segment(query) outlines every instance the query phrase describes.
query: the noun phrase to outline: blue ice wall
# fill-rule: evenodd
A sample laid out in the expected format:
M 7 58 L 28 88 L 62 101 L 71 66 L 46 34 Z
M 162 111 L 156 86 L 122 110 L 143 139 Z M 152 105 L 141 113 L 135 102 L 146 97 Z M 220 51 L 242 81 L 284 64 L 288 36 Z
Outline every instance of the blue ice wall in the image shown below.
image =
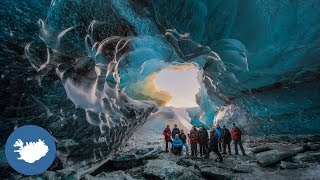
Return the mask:
M 199 79 L 202 88 L 197 98 L 200 109 L 188 109 L 193 124 L 212 126 L 213 118 L 223 110 L 223 106 L 231 107 L 223 118 L 228 122 L 238 122 L 250 135 L 289 134 L 320 134 L 320 58 L 320 25 L 320 1 L 316 0 L 301 1 L 295 0 L 254 0 L 159 0 L 143 1 L 125 0 L 121 1 L 111 0 L 5 0 L 0 3 L 0 48 L 0 130 L 1 134 L 0 147 L 3 146 L 8 136 L 16 127 L 28 124 L 35 124 L 46 128 L 55 138 L 59 152 L 56 159 L 60 169 L 68 167 L 77 170 L 84 166 L 103 161 L 111 157 L 122 144 L 147 118 L 151 112 L 155 112 L 157 108 L 153 102 L 134 100 L 125 93 L 125 88 L 171 64 L 182 63 L 195 63 L 203 73 Z M 0 173 L 10 173 L 8 166 L 0 164 Z
M 218 0 L 214 1 L 188 0 L 190 1 L 152 1 L 152 6 L 157 17 L 159 27 L 176 28 L 180 33 L 189 32 L 192 38 L 198 43 L 209 46 L 213 50 L 218 53 L 230 74 L 229 78 L 210 77 L 219 83 L 216 87 L 227 102 L 234 103 L 246 110 L 263 124 L 263 130 L 267 133 L 289 133 L 295 131 L 301 133 L 319 133 L 320 122 L 319 117 L 319 95 L 320 89 L 319 80 L 320 56 L 319 41 L 320 2 L 315 0 L 305 1 L 278 1 L 274 0 L 268 1 L 233 0 L 229 1 Z M 271 127 L 284 126 L 286 130 L 278 130 Z M 304 128 L 296 128 L 296 124 L 306 124 Z
M 60 142 L 72 139 L 89 148 L 84 153 L 93 160 L 105 158 L 92 155 L 102 150 L 97 140 L 104 137 L 115 136 L 126 139 L 114 133 L 104 135 L 108 130 L 105 124 L 121 124 L 130 119 L 134 126 L 122 130 L 129 136 L 132 128 L 143 122 L 155 106 L 150 102 L 140 102 L 129 98 L 123 91 L 127 85 L 159 70 L 153 63 L 164 67 L 171 63 L 196 63 L 203 72 L 202 82 L 203 90 L 199 103 L 207 115 L 205 122 L 214 116 L 215 109 L 224 105 L 231 104 L 240 109 L 248 126 L 259 127 L 259 131 L 265 134 L 300 133 L 319 133 L 320 79 L 319 42 L 320 2 L 316 0 L 303 1 L 293 0 L 276 1 L 224 0 L 183 0 L 169 1 L 161 0 L 147 1 L 79 0 L 27 1 L 7 0 L 0 3 L 1 8 L 0 33 L 1 45 L 0 58 L 0 85 L 1 132 L 0 147 L 4 144 L 6 138 L 15 127 L 27 124 L 36 124 L 48 128 Z M 74 151 L 70 159 L 82 162 Z M 105 157 L 114 150 L 106 146 Z M 122 144 L 119 140 L 117 147 Z M 112 115 L 106 116 L 107 112 Z

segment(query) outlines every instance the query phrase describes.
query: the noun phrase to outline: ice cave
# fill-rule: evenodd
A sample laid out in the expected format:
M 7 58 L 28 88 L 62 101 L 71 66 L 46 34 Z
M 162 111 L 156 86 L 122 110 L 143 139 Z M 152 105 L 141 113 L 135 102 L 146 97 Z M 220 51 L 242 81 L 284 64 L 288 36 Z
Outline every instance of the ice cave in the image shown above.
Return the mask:
M 47 129 L 54 139 L 57 147 L 56 159 L 48 171 L 33 177 L 47 179 L 234 179 L 320 179 L 320 82 L 320 0 L 301 1 L 295 0 L 171 0 L 5 0 L 0 3 L 1 8 L 0 95 L 1 99 L 0 154 L 0 179 L 20 179 L 28 177 L 18 173 L 7 164 L 4 151 L 7 138 L 15 129 L 24 125 L 36 125 Z M 197 158 L 177 157 L 163 151 L 163 137 L 162 132 L 166 125 L 172 127 L 176 124 L 188 132 L 194 126 L 209 129 L 217 123 L 232 128 L 232 123 L 236 123 L 244 133 L 243 143 L 248 157 L 226 157 L 225 165 Z

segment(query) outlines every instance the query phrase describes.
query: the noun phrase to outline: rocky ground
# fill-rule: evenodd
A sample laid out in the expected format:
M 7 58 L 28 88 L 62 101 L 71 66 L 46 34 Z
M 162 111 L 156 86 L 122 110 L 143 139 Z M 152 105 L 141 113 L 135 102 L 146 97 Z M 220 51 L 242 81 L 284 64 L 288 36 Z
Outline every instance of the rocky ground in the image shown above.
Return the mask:
M 116 158 L 107 166 L 114 171 L 108 173 L 104 172 L 99 172 L 93 175 L 86 175 L 86 179 L 91 180 L 111 177 L 114 179 L 320 179 L 320 144 L 313 142 L 251 142 L 247 142 L 246 145 L 247 156 L 235 155 L 224 155 L 224 163 L 216 162 L 217 158 L 213 153 L 208 160 L 202 157 L 176 156 L 171 153 L 166 153 L 156 149 L 152 150 L 145 155 L 135 156 L 136 157 L 123 155 Z M 139 150 L 138 154 L 144 151 Z
M 90 169 L 87 173 L 77 172 L 72 169 L 67 167 L 63 169 L 61 164 L 56 163 L 46 172 L 38 176 L 26 177 L 16 175 L 11 179 L 75 179 L 94 180 L 105 179 L 124 180 L 137 179 L 141 180 L 158 179 L 236 179 L 320 179 L 320 135 L 301 135 L 297 136 L 289 135 L 279 135 L 260 137 L 243 137 L 243 144 L 248 156 L 234 155 L 233 144 L 232 144 L 232 155 L 223 155 L 224 161 L 223 163 L 216 162 L 217 158 L 215 154 L 211 154 L 210 158 L 206 159 L 202 157 L 176 156 L 171 153 L 164 152 L 164 144 L 162 135 L 162 128 L 168 123 L 172 123 L 170 120 L 164 121 L 165 117 L 158 120 L 149 121 L 136 132 L 132 136 L 125 145 L 120 148 L 115 156 L 109 161 L 102 163 L 91 165 L 85 169 Z M 1 163 L 5 168 L 0 167 L 0 171 L 7 171 L 11 169 L 5 163 Z M 0 162 L 5 162 L 3 150 L 0 150 Z
M 131 151 L 120 152 L 115 158 L 104 164 L 89 174 L 79 177 L 76 172 L 68 171 L 57 171 L 55 172 L 49 171 L 35 178 L 52 179 L 76 179 L 95 180 L 104 179 L 125 180 L 138 179 L 142 180 L 151 179 L 218 179 L 310 179 L 320 179 L 320 145 L 319 136 L 313 136 L 303 137 L 293 140 L 287 137 L 285 138 L 277 136 L 270 139 L 266 138 L 248 138 L 244 143 L 247 156 L 237 155 L 223 155 L 224 159 L 224 163 L 219 163 L 215 154 L 211 154 L 210 158 L 206 159 L 202 157 L 192 157 L 184 155 L 180 156 L 176 156 L 171 153 L 164 152 L 162 148 L 162 143 L 158 142 L 151 142 L 143 148 L 143 145 L 138 148 L 130 148 Z

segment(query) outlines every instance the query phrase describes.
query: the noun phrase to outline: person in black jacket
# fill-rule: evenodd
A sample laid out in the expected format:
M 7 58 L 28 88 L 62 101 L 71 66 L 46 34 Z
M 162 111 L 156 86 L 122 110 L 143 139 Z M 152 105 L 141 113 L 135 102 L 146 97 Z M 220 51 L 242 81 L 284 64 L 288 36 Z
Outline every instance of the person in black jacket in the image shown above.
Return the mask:
M 228 148 L 228 151 L 231 156 L 231 149 L 230 144 L 232 139 L 231 138 L 231 134 L 229 130 L 227 129 L 225 125 L 223 125 L 222 134 L 222 136 L 223 140 L 222 138 L 223 148 L 223 153 L 221 154 L 226 154 L 226 148 Z
M 201 127 L 203 127 L 203 129 L 207 137 L 207 142 L 205 148 L 206 148 L 206 152 L 209 148 L 208 144 L 209 140 L 209 133 L 207 129 L 205 127 L 203 123 Z
M 209 157 L 211 151 L 215 152 L 218 156 L 219 158 L 219 162 L 222 163 L 223 161 L 223 159 L 219 151 L 218 146 L 218 141 L 219 141 L 217 133 L 216 134 L 215 129 L 213 129 L 212 131 L 211 129 L 210 135 L 209 148 L 206 155 L 206 158 L 210 158 Z
M 200 149 L 200 156 L 205 155 L 206 155 L 207 146 L 208 140 L 208 134 L 206 130 L 206 129 L 203 128 L 205 127 L 201 127 L 199 128 L 198 137 Z
M 172 139 L 174 139 L 177 133 L 179 135 L 180 134 L 180 130 L 177 128 L 177 124 L 175 124 L 173 129 L 172 130 Z
M 179 139 L 182 141 L 183 145 L 186 149 L 186 155 L 189 155 L 188 151 L 189 149 L 187 142 L 187 137 L 184 133 L 184 131 L 182 128 L 180 131 L 181 133 L 179 135 Z

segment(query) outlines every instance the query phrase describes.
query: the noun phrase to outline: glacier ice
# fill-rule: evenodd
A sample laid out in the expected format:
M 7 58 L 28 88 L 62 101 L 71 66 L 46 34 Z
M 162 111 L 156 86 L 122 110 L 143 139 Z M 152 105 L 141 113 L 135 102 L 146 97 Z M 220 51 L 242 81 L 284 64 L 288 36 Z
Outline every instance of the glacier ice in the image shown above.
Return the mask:
M 187 108 L 192 124 L 210 126 L 216 122 L 223 123 L 238 122 L 250 135 L 289 134 L 319 134 L 320 121 L 319 117 L 320 89 L 319 78 L 320 58 L 319 38 L 320 4 L 318 0 L 302 1 L 231 1 L 216 0 L 142 1 L 64 0 L 43 1 L 31 0 L 12 0 L 1 3 L 0 45 L 1 103 L 1 117 L 2 125 L 0 129 L 4 136 L 0 139 L 1 146 L 5 143 L 5 139 L 15 127 L 27 124 L 34 124 L 45 127 L 51 132 L 58 145 L 58 156 L 64 167 L 78 169 L 83 165 L 106 160 L 129 138 L 133 131 L 144 124 L 149 115 L 159 109 L 155 102 L 167 100 L 161 95 L 140 94 L 140 91 L 148 78 L 165 68 L 190 64 L 197 67 L 201 74 L 198 78 L 201 88 L 196 97 L 199 108 Z

